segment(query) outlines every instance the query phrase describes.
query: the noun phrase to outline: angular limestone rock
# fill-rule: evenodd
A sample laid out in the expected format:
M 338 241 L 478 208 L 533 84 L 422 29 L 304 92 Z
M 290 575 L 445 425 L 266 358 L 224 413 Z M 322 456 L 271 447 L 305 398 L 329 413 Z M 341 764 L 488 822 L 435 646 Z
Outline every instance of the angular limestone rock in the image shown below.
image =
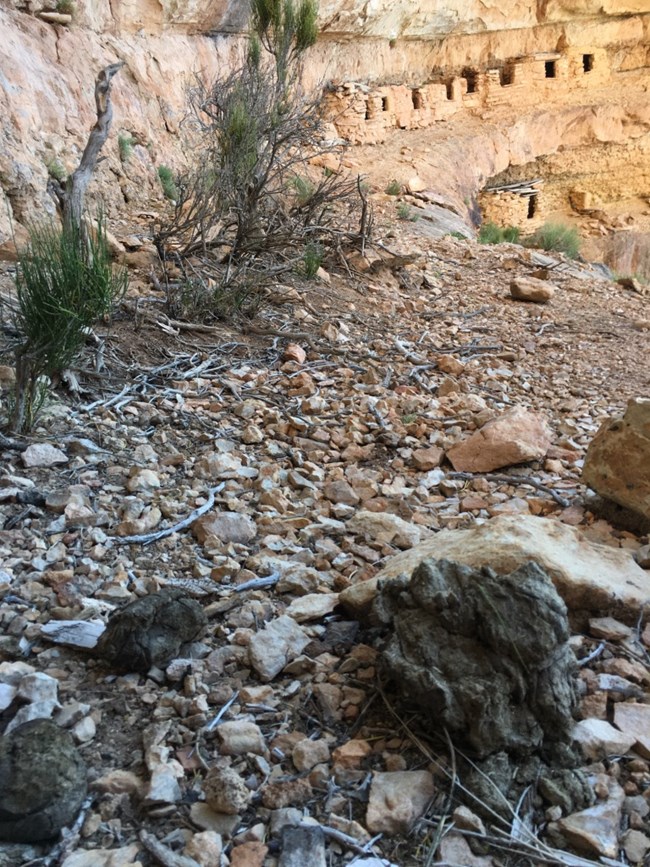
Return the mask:
M 287 664 L 298 656 L 310 642 L 309 636 L 290 616 L 282 615 L 269 623 L 252 637 L 249 646 L 250 663 L 262 680 L 266 682 L 272 680 Z
M 456 471 L 467 472 L 487 472 L 500 468 L 542 458 L 548 450 L 552 441 L 552 436 L 546 420 L 542 415 L 531 412 L 521 407 L 516 407 L 487 422 L 484 426 L 464 440 L 451 447 L 447 452 L 447 456 Z
M 589 615 L 607 614 L 627 623 L 636 623 L 640 609 L 650 602 L 650 574 L 638 566 L 628 551 L 590 542 L 582 536 L 579 530 L 552 519 L 529 516 L 495 518 L 478 527 L 465 530 L 444 530 L 408 551 L 401 552 L 390 559 L 375 578 L 354 585 L 340 594 L 339 601 L 357 617 L 368 616 L 380 579 L 391 579 L 403 574 L 409 575 L 425 558 L 448 559 L 474 567 L 489 566 L 500 574 L 511 572 L 528 561 L 535 561 L 548 572 L 569 610 L 572 623 L 581 628 L 585 627 Z
M 391 626 L 392 634 L 383 653 L 383 664 L 390 678 L 424 711 L 437 729 L 447 728 L 453 740 L 464 745 L 480 758 L 499 751 L 524 755 L 554 743 L 569 743 L 573 725 L 573 712 L 576 706 L 575 658 L 568 644 L 569 632 L 567 610 L 548 575 L 534 563 L 528 563 L 512 573 L 499 576 L 487 567 L 479 571 L 445 560 L 426 560 L 409 576 L 382 585 L 375 604 L 379 620 Z
M 122 669 L 146 673 L 152 666 L 164 668 L 173 657 L 177 656 L 182 645 L 194 639 L 205 625 L 208 620 L 199 603 L 189 597 L 179 588 L 165 588 L 159 592 L 148 595 L 129 604 L 111 616 L 106 629 L 99 639 L 95 651 L 99 658 Z
M 432 531 L 423 526 L 410 523 L 396 515 L 388 513 L 371 512 L 366 510 L 360 510 L 348 521 L 346 526 L 347 530 L 368 539 L 378 542 L 390 544 L 402 548 L 409 548 L 434 535 Z
M 608 798 L 585 810 L 575 813 L 560 820 L 558 826 L 563 835 L 575 849 L 589 856 L 602 856 L 612 859 L 616 858 L 618 853 L 620 824 L 625 792 L 616 781 L 603 775 L 600 780 L 610 788 Z
M 583 481 L 604 498 L 611 500 L 641 516 L 644 520 L 650 522 L 650 398 L 631 399 L 623 416 L 606 421 L 596 434 L 587 451 L 582 474 Z
M 215 537 L 224 543 L 233 543 L 246 544 L 254 538 L 257 532 L 256 524 L 249 516 L 233 512 L 207 513 L 192 524 L 192 531 L 202 545 L 211 537 Z
M 86 766 L 69 733 L 48 719 L 38 719 L 25 723 L 0 739 L 0 840 L 28 843 L 51 839 L 57 836 L 61 829 L 73 821 L 80 809 L 86 794 Z

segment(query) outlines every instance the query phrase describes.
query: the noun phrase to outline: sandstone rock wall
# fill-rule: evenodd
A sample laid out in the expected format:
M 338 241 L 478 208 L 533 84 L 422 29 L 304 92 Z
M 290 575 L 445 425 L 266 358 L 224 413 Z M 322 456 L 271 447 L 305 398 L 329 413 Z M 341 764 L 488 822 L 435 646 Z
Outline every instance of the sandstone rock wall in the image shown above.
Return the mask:
M 93 27 L 50 25 L 36 16 L 8 8 L 8 3 L 0 6 L 0 149 L 4 157 L 0 166 L 0 244 L 11 234 L 10 220 L 25 224 L 55 209 L 46 191 L 49 164 L 58 163 L 68 171 L 76 167 L 89 131 L 95 120 L 94 77 L 105 65 L 123 59 L 126 63 L 113 84 L 114 125 L 90 191 L 104 200 L 110 215 L 127 202 L 138 201 L 145 210 L 151 197 L 161 197 L 155 167 L 161 164 L 182 165 L 181 126 L 185 110 L 186 90 L 195 74 L 213 78 L 222 65 L 233 66 L 240 50 L 240 40 L 190 35 L 172 27 L 154 37 L 143 32 L 127 33 L 107 14 L 108 3 L 94 6 Z M 123 164 L 118 153 L 118 134 L 130 135 L 135 145 L 132 157 Z M 112 20 L 113 29 L 96 32 L 101 20 Z

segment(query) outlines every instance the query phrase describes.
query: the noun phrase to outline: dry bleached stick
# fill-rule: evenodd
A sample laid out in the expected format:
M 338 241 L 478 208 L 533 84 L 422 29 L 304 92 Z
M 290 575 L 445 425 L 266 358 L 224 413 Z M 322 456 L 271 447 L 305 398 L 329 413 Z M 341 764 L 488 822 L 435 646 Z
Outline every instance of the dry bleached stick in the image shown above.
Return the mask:
M 195 520 L 211 510 L 214 505 L 216 494 L 220 492 L 225 486 L 225 482 L 223 482 L 208 492 L 208 501 L 179 522 L 165 529 L 148 534 L 137 535 L 121 537 L 117 536 L 111 537 L 112 541 L 125 544 L 136 543 L 145 545 L 166 537 L 191 525 Z
M 565 508 L 569 506 L 571 502 L 564 498 L 553 489 L 533 479 L 525 477 L 515 477 L 504 475 L 498 475 L 486 473 L 450 472 L 447 477 L 454 479 L 467 480 L 471 480 L 476 477 L 483 477 L 487 480 L 497 483 L 501 483 L 512 484 L 513 486 L 522 485 L 527 485 L 535 489 L 548 494 L 561 506 Z
M 82 225 L 85 193 L 95 168 L 99 154 L 108 136 L 112 122 L 113 112 L 111 101 L 111 89 L 112 79 L 124 65 L 123 60 L 103 68 L 97 76 L 95 87 L 95 97 L 97 120 L 90 134 L 78 167 L 68 179 L 63 197 L 63 221 L 66 229 L 80 229 Z

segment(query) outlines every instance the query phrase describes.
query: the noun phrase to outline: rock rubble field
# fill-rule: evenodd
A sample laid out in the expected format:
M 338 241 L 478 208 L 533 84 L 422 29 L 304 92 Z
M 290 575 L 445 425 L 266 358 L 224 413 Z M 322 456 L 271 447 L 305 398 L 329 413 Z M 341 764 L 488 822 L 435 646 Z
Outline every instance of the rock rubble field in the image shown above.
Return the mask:
M 0 866 L 143 867 L 369 867 L 644 864 L 650 852 L 650 400 L 650 325 L 646 297 L 609 280 L 596 267 L 507 244 L 488 247 L 451 237 L 433 239 L 409 223 L 390 226 L 378 254 L 351 262 L 349 275 L 321 270 L 315 281 L 276 286 L 251 325 L 181 329 L 159 312 L 161 297 L 140 276 L 113 324 L 101 327 L 103 368 L 89 352 L 76 372 L 77 393 L 50 400 L 24 449 L 9 441 L 0 463 Z M 0 367 L 4 402 L 14 372 Z

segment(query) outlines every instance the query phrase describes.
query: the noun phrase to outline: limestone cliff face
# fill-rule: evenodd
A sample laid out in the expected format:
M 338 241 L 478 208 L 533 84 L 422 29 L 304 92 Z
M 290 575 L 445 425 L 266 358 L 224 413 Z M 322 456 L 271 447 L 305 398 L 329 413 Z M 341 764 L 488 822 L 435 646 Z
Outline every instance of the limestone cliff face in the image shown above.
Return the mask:
M 94 118 L 93 86 L 96 73 L 106 64 L 124 59 L 126 65 L 114 81 L 114 126 L 93 186 L 105 200 L 111 217 L 126 203 L 146 209 L 149 198 L 160 195 L 155 166 L 183 164 L 182 125 L 187 87 L 195 74 L 211 79 L 220 68 L 233 67 L 241 53 L 247 6 L 242 0 L 92 0 L 77 2 L 72 22 L 58 23 L 39 17 L 54 10 L 54 0 L 0 0 L 0 246 L 10 233 L 10 219 L 24 224 L 54 207 L 45 192 L 49 165 L 59 161 L 67 171 L 75 167 Z M 447 73 L 461 76 L 464 65 L 484 72 L 497 61 L 563 50 L 606 52 L 610 68 L 640 76 L 649 64 L 650 14 L 646 0 L 458 0 L 320 0 L 321 37 L 309 56 L 305 72 L 308 84 L 333 80 L 425 85 Z M 127 163 L 120 161 L 116 137 L 121 133 L 132 137 L 136 148 Z

